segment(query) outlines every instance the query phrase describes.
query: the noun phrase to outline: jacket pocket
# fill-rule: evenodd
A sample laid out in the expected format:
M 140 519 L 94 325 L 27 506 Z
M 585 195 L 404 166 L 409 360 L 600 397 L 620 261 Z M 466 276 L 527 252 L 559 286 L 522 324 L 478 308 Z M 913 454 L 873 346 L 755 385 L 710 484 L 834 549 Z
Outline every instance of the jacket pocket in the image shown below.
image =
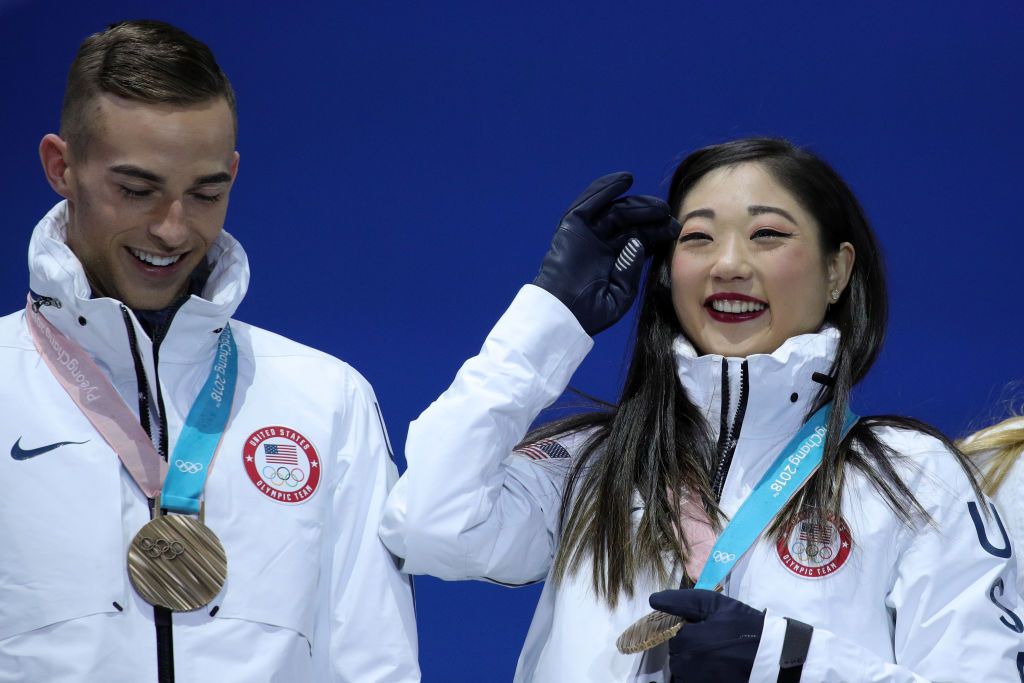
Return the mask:
M 123 604 L 126 592 L 124 539 L 121 518 L 120 465 L 115 454 L 95 438 L 74 436 L 88 432 L 65 419 L 67 438 L 89 442 L 83 444 L 69 443 L 35 455 L 29 450 L 60 442 L 52 426 L 25 430 L 24 444 L 18 434 L 9 440 L 20 445 L 10 454 L 0 452 L 0 479 L 6 483 L 0 504 L 0 527 L 3 531 L 4 548 L 0 555 L 0 640 L 64 621 L 100 613 L 118 611 L 115 602 Z M 49 434 L 41 446 L 34 434 Z
M 318 598 L 322 561 L 323 504 L 327 496 L 296 505 L 285 505 L 266 499 L 254 489 L 251 495 L 244 490 L 234 491 L 218 499 L 215 494 L 208 497 L 206 521 L 220 538 L 228 558 L 228 575 L 223 589 L 210 608 L 216 607 L 215 617 L 240 619 L 292 630 L 311 642 L 317 610 L 325 607 Z M 240 493 L 251 498 L 243 504 L 230 505 L 229 499 Z

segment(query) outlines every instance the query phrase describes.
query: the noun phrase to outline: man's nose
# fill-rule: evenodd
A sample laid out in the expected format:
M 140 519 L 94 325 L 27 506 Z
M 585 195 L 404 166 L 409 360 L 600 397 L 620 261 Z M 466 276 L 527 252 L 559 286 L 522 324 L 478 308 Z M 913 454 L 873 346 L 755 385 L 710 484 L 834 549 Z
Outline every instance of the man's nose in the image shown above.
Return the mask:
M 155 236 L 167 249 L 174 249 L 184 244 L 188 234 L 188 230 L 181 199 L 175 199 L 168 204 L 154 222 L 150 230 L 151 235 Z

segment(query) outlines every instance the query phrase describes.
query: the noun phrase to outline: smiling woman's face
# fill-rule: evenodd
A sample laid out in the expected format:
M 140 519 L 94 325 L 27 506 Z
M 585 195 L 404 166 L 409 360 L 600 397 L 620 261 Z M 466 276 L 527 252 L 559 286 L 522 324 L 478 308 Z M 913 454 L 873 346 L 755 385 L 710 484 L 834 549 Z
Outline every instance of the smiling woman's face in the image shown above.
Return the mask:
M 671 288 L 673 305 L 682 329 L 700 353 L 739 357 L 775 351 L 787 338 L 819 329 L 834 290 L 841 294 L 849 279 L 854 257 L 852 245 L 844 242 L 834 254 L 823 254 L 818 223 L 761 164 L 751 162 L 716 169 L 703 177 L 686 196 L 678 216 L 682 229 L 671 260 Z

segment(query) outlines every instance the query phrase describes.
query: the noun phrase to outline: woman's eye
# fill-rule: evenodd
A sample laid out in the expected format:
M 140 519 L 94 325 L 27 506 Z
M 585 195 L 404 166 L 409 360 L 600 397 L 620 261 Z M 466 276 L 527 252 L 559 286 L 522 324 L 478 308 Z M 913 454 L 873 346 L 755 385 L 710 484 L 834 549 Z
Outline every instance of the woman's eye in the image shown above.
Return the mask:
M 700 241 L 710 241 L 711 237 L 705 233 L 697 231 L 691 231 L 693 232 L 684 233 L 679 236 L 678 242 L 682 243 Z
M 763 227 L 758 229 L 752 234 L 751 239 L 762 239 L 787 238 L 791 236 L 791 234 L 774 228 Z
M 152 194 L 152 190 L 137 190 L 123 185 L 119 187 L 122 195 L 130 199 L 138 199 L 146 197 Z

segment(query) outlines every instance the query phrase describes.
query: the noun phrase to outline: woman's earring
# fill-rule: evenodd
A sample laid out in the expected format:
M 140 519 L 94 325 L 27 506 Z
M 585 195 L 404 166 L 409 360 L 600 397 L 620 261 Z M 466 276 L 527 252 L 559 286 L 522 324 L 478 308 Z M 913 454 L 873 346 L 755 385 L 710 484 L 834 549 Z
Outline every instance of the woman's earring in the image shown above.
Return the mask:
M 840 294 L 839 290 L 835 289 L 832 289 L 830 294 L 831 296 L 831 301 L 834 303 L 838 301 Z

